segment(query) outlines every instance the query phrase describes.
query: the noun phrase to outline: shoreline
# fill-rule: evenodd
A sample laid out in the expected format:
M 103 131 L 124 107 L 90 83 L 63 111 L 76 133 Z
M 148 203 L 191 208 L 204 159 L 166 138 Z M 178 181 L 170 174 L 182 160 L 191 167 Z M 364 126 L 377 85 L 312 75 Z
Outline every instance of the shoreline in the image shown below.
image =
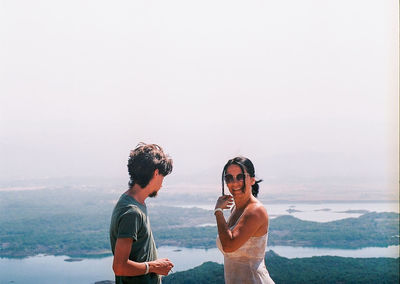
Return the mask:
M 61 254 L 34 254 L 22 256 L 0 256 L 0 260 L 4 259 L 13 260 L 20 260 L 39 257 L 65 257 L 64 262 L 77 262 L 85 260 L 107 258 L 112 256 L 112 253 L 110 249 L 109 253 L 101 252 L 95 252 L 88 254 L 79 254 L 75 255 Z M 355 252 L 363 250 L 384 249 L 388 249 L 390 248 L 394 250 L 399 251 L 400 245 L 376 246 L 357 248 L 342 248 L 303 246 L 268 245 L 266 252 L 273 251 L 277 254 L 274 249 L 280 249 L 303 250 L 316 251 L 320 250 L 327 251 L 342 251 Z M 157 248 L 157 250 L 166 250 L 170 251 L 174 253 L 179 253 L 185 250 L 201 250 L 203 251 L 214 250 L 218 249 L 216 247 L 204 248 L 163 245 Z M 385 256 L 373 257 L 353 257 L 356 258 L 399 258 L 400 254 L 396 257 L 389 257 Z M 312 256 L 296 257 L 297 258 L 314 257 Z M 326 254 L 333 257 L 338 255 L 334 255 Z M 337 256 L 340 257 L 348 257 L 346 256 Z M 284 257 L 289 258 L 291 257 L 281 256 Z M 317 256 L 322 256 L 320 255 L 314 255 Z

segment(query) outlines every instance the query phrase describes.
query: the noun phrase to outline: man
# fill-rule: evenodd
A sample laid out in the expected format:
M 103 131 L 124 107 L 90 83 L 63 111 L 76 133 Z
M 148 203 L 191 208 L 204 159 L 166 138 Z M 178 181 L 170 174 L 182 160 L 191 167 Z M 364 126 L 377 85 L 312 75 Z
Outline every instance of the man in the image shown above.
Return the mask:
M 135 149 L 131 151 L 128 163 L 128 170 L 130 177 L 129 188 L 126 192 L 122 194 L 113 211 L 111 220 L 110 231 L 110 240 L 112 251 L 114 255 L 113 264 L 113 269 L 115 274 L 116 284 L 140 283 L 153 284 L 161 283 L 161 275 L 167 275 L 173 266 L 172 262 L 166 258 L 158 260 L 156 248 L 147 213 L 147 208 L 144 200 L 148 197 L 155 197 L 161 188 L 164 177 L 172 172 L 172 160 L 165 154 L 160 146 L 153 144 L 147 144 L 141 143 Z

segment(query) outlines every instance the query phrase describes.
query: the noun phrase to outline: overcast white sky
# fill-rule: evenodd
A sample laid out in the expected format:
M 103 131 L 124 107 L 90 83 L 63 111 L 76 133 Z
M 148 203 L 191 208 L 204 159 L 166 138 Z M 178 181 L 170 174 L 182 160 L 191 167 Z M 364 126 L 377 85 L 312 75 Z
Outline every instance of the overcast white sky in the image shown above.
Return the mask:
M 366 183 L 384 192 L 398 192 L 398 7 L 398 1 L 380 0 L 352 0 L 220 1 L 216 0 L 190 1 L 8 1 L 0 0 L 0 180 L 28 178 L 75 176 L 126 176 L 126 162 L 129 150 L 141 141 L 161 144 L 174 159 L 175 169 L 171 180 L 176 182 L 189 176 L 204 177 L 205 182 L 219 181 L 220 170 L 227 159 L 240 154 L 252 158 L 260 177 L 277 183 L 289 180 L 349 180 L 358 183 L 360 190 Z

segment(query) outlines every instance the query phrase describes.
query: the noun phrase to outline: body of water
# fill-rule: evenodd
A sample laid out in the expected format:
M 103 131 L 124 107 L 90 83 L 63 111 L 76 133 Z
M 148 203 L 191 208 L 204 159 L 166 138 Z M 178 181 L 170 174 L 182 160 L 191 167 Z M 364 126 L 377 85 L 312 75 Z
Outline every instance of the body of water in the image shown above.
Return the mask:
M 84 259 L 80 261 L 70 262 L 64 261 L 70 257 L 64 256 L 38 255 L 37 256 L 19 259 L 0 258 L 0 284 L 19 284 L 32 283 L 51 284 L 55 283 L 62 284 L 88 284 L 103 280 L 114 280 L 114 275 L 112 269 L 112 257 Z M 282 246 L 270 246 L 267 250 L 272 250 L 282 256 L 289 258 L 307 257 L 329 255 L 347 257 L 358 257 L 362 258 L 371 257 L 399 257 L 399 246 L 391 246 L 386 248 L 372 247 L 360 249 L 338 249 Z M 223 256 L 217 248 L 209 249 L 195 249 L 175 247 L 159 247 L 158 252 L 160 258 L 168 257 L 174 264 L 174 272 L 187 270 L 202 264 L 207 261 L 213 261 L 219 263 L 223 263 Z
M 95 259 L 85 259 L 75 262 L 65 262 L 70 257 L 64 256 L 38 255 L 37 256 L 20 259 L 16 259 L 0 258 L 0 284 L 24 284 L 29 283 L 52 284 L 56 283 L 59 284 L 88 284 L 103 280 L 113 280 L 114 278 L 111 267 L 112 261 L 111 257 Z
M 264 202 L 266 208 L 271 219 L 283 215 L 290 215 L 303 220 L 321 222 L 326 222 L 349 218 L 356 218 L 362 215 L 366 212 L 399 212 L 399 204 L 396 202 L 390 202 L 374 203 L 372 202 L 346 203 L 274 203 L 268 204 Z M 173 206 L 187 208 L 196 207 L 208 210 L 213 210 L 216 204 L 187 204 L 183 205 L 179 204 L 164 204 L 167 206 Z

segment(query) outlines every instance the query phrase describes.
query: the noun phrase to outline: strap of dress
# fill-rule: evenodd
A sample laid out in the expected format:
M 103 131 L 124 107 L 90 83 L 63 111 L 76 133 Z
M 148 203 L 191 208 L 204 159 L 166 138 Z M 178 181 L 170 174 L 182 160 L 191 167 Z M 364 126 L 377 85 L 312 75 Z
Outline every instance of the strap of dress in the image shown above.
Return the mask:
M 236 221 L 235 224 L 230 227 L 230 229 L 233 229 L 237 224 L 241 218 L 244 212 L 244 210 L 242 213 Z M 235 208 L 235 206 L 233 206 L 231 212 L 232 213 Z M 228 223 L 230 218 L 229 216 Z

